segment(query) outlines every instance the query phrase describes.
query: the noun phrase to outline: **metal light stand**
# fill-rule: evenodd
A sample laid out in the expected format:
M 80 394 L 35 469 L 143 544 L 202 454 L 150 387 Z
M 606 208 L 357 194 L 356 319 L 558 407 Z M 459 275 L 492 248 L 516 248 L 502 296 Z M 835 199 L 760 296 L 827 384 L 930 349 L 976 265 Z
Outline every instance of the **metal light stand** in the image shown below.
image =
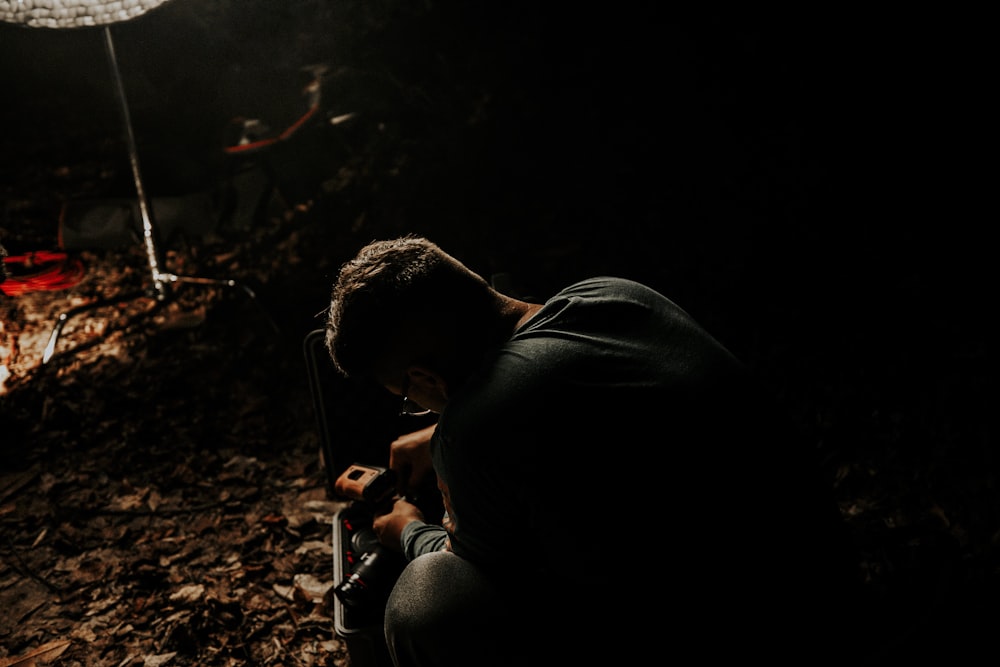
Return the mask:
M 117 304 L 140 298 L 154 298 L 158 305 L 167 302 L 173 295 L 173 286 L 177 283 L 193 284 L 208 287 L 240 288 L 256 303 L 256 296 L 250 288 L 231 279 L 215 279 L 178 275 L 161 270 L 156 229 L 141 175 L 137 148 L 128 104 L 109 25 L 103 25 L 105 45 L 116 94 L 119 102 L 142 225 L 143 241 L 152 284 L 145 289 L 118 297 L 101 299 L 63 312 L 58 317 L 43 355 L 42 364 L 47 363 L 53 357 L 58 340 L 68 320 L 81 313 L 108 305 Z M 276 332 L 279 328 L 264 311 L 270 325 Z

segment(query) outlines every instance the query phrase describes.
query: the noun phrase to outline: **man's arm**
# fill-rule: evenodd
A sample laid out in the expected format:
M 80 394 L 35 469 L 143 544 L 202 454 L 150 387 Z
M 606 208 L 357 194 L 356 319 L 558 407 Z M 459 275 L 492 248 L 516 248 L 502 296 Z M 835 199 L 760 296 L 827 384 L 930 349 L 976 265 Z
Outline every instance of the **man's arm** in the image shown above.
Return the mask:
M 402 551 L 407 560 L 411 560 L 425 553 L 450 549 L 449 534 L 444 527 L 420 522 L 411 522 L 404 529 L 401 536 Z
M 373 529 L 381 543 L 389 548 L 402 553 L 410 560 L 424 553 L 448 548 L 448 531 L 442 526 L 436 526 L 425 522 L 423 513 L 415 505 L 404 499 L 397 499 L 387 513 L 377 515 L 373 521 Z
M 390 445 L 389 467 L 396 473 L 397 483 L 397 492 L 401 494 L 414 493 L 420 488 L 421 484 L 433 471 L 430 452 L 430 440 L 437 424 L 432 424 L 419 430 L 399 436 Z

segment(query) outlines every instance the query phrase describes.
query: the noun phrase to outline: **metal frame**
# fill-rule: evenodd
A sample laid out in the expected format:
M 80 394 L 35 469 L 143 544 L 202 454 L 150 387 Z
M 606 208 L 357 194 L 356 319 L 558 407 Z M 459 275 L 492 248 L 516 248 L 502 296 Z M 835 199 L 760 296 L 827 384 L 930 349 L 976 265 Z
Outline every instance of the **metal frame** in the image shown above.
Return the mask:
M 305 337 L 303 343 L 303 349 L 308 377 L 310 391 L 313 403 L 320 441 L 322 461 L 327 473 L 327 496 L 331 498 L 335 496 L 334 489 L 337 475 L 334 468 L 333 447 L 326 410 L 325 398 L 323 392 L 321 363 L 329 363 L 329 359 L 325 354 L 325 329 L 316 329 L 309 332 Z

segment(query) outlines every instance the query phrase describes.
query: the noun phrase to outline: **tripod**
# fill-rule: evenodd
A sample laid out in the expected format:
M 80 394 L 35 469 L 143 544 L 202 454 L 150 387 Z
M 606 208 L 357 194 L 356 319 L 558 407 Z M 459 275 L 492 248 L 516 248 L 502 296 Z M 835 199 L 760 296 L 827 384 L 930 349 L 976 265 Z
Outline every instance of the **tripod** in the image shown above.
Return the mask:
M 199 285 L 205 287 L 239 288 L 256 304 L 256 296 L 250 288 L 231 279 L 216 279 L 177 275 L 160 269 L 161 256 L 157 244 L 157 232 L 143 182 L 129 107 L 109 24 L 102 28 L 106 51 L 124 128 L 130 164 L 136 192 L 142 227 L 142 238 L 151 281 L 150 285 L 144 289 L 114 298 L 104 298 L 63 312 L 58 316 L 43 355 L 42 364 L 48 363 L 54 355 L 59 338 L 66 324 L 71 318 L 84 312 L 106 306 L 130 301 L 140 298 L 152 298 L 160 305 L 173 298 L 173 287 L 178 283 Z M 272 329 L 278 332 L 278 327 L 264 311 L 265 317 Z

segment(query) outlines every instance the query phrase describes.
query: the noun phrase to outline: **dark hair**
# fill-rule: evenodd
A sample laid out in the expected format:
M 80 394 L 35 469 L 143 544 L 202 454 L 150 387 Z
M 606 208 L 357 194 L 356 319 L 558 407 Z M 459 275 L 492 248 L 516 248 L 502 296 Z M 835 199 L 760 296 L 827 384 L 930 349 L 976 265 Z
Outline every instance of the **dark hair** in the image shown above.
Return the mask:
M 424 237 L 408 235 L 397 238 L 371 242 L 341 267 L 333 286 L 326 324 L 326 347 L 336 368 L 345 376 L 373 375 L 378 364 L 385 361 L 393 343 L 409 334 L 404 328 L 419 322 L 443 336 L 453 338 L 452 344 L 473 344 L 452 327 L 460 317 L 466 334 L 484 321 L 484 317 L 495 302 L 495 294 L 484 279 Z

